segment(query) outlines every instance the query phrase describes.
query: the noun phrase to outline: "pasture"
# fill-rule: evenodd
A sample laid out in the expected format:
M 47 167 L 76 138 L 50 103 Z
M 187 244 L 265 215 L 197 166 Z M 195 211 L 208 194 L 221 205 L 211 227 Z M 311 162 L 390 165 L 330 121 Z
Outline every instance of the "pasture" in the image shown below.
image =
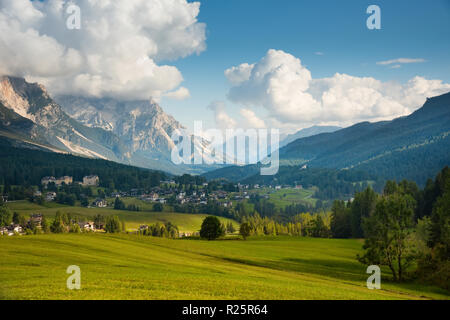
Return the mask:
M 7 299 L 449 299 L 449 293 L 440 289 L 415 283 L 391 283 L 388 270 L 383 269 L 381 290 L 369 290 L 366 286 L 366 267 L 356 261 L 355 256 L 361 249 L 361 241 L 291 237 L 252 237 L 247 240 L 224 240 L 214 241 L 169 239 L 123 234 L 47 234 L 27 236 L 0 237 L 0 299 Z M 81 290 L 68 290 L 66 286 L 66 270 L 69 265 L 78 265 L 81 269 Z
M 180 232 L 194 232 L 199 231 L 203 220 L 208 215 L 204 214 L 191 214 L 167 212 L 133 211 L 119 210 L 115 210 L 111 208 L 88 208 L 76 206 L 68 206 L 57 204 L 53 202 L 47 203 L 43 206 L 25 201 L 18 201 L 16 202 L 8 202 L 8 208 L 13 212 L 17 212 L 28 216 L 33 213 L 42 213 L 48 218 L 52 219 L 58 210 L 62 212 L 67 213 L 88 219 L 92 219 L 95 215 L 100 214 L 105 216 L 112 215 L 117 215 L 119 219 L 125 221 L 127 230 L 131 231 L 136 229 L 143 224 L 150 224 L 170 222 L 178 226 Z M 236 221 L 221 217 L 218 218 L 226 225 L 228 222 L 232 222 L 235 228 L 238 229 L 239 225 Z

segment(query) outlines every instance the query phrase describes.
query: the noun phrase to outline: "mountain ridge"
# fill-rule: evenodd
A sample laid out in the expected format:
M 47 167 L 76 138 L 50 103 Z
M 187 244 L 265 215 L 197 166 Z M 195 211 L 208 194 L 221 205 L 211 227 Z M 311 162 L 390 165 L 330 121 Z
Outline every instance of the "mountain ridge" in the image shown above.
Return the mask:
M 361 122 L 331 133 L 324 133 L 296 140 L 281 148 L 279 152 L 281 166 L 305 166 L 317 168 L 350 169 L 363 170 L 368 173 L 379 175 L 386 179 L 411 179 L 423 185 L 428 177 L 433 176 L 444 166 L 450 164 L 450 92 L 445 94 L 427 99 L 423 106 L 409 115 L 397 118 L 389 121 L 371 122 Z M 256 176 L 256 166 L 231 167 L 206 173 L 204 176 L 210 179 L 218 176 L 229 177 L 240 177 L 239 181 L 243 181 L 251 176 Z M 250 175 L 239 175 L 235 173 L 245 171 Z
M 327 133 L 334 132 L 338 130 L 342 129 L 342 127 L 336 126 L 322 126 L 317 125 L 302 129 L 296 132 L 285 137 L 280 143 L 280 148 L 298 139 L 307 137 L 323 133 Z
M 126 146 L 122 143 L 118 137 L 108 132 L 85 126 L 68 116 L 56 102 L 49 95 L 44 86 L 36 83 L 28 83 L 23 78 L 4 76 L 0 78 L 0 101 L 2 105 L 19 116 L 32 122 L 32 130 L 27 132 L 32 141 L 44 142 L 58 149 L 69 152 L 86 156 L 90 156 L 108 159 L 115 161 L 122 162 L 126 161 L 126 157 L 123 156 Z M 2 128 L 7 131 L 13 129 L 4 122 Z M 7 117 L 4 111 L 3 116 Z
M 120 101 L 112 98 L 90 98 L 71 96 L 60 96 L 53 99 L 42 84 L 34 83 L 29 83 L 24 78 L 4 76 L 0 78 L 0 134 L 23 141 L 37 145 L 44 145 L 50 150 L 58 152 L 66 152 L 89 157 L 105 159 L 125 164 L 129 164 L 151 169 L 161 170 L 175 174 L 192 173 L 201 173 L 220 166 L 212 166 L 176 165 L 171 160 L 171 152 L 175 145 L 171 138 L 172 134 L 175 130 L 185 130 L 185 127 L 172 116 L 165 113 L 163 109 L 153 100 Z M 209 142 L 202 138 L 191 135 L 193 147 L 200 153 L 209 154 Z

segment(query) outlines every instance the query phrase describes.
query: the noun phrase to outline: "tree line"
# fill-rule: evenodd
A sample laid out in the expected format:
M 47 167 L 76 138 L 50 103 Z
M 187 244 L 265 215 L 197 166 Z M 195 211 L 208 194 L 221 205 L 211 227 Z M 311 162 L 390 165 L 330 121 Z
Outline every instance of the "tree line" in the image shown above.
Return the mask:
M 388 181 L 385 185 L 382 194 L 377 194 L 370 188 L 356 194 L 353 201 L 346 202 L 338 200 L 333 203 L 330 225 L 332 236 L 338 238 L 364 238 L 364 253 L 358 256 L 358 260 L 365 264 L 385 265 L 390 269 L 394 280 L 402 281 L 407 277 L 419 277 L 449 289 L 450 285 L 450 169 L 446 166 L 433 180 L 429 178 L 424 189 L 419 189 L 414 182 L 404 180 L 398 183 L 394 181 Z
M 44 214 L 39 224 L 32 219 L 28 218 L 24 215 L 17 212 L 12 212 L 7 206 L 0 202 L 0 227 L 8 227 L 12 225 L 19 225 L 23 230 L 25 234 L 54 233 L 80 233 L 86 231 L 81 228 L 79 224 L 80 221 L 84 221 L 85 219 L 73 214 L 57 211 L 54 218 L 49 222 Z M 118 233 L 126 230 L 125 222 L 120 220 L 117 216 L 113 215 L 105 216 L 98 214 L 92 218 L 96 229 L 102 229 L 107 233 Z
M 164 224 L 160 224 L 158 221 L 156 224 L 150 225 L 146 228 L 142 230 L 139 230 L 139 233 L 143 235 L 156 237 L 173 238 L 178 238 L 179 236 L 179 231 L 178 227 L 170 222 L 165 222 Z

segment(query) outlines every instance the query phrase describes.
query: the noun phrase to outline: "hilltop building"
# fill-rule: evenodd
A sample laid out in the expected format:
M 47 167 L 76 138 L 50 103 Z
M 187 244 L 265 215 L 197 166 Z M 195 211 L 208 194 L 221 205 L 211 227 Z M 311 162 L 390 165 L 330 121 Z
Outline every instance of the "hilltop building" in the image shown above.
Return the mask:
M 91 175 L 83 177 L 83 180 L 82 185 L 87 186 L 97 186 L 99 183 L 99 177 L 96 175 Z
M 41 184 L 46 187 L 49 183 L 53 183 L 57 186 L 61 186 L 62 184 L 63 183 L 68 184 L 66 185 L 73 183 L 73 178 L 70 176 L 65 176 L 57 178 L 56 178 L 52 176 L 46 176 L 48 177 L 43 177 L 41 180 Z

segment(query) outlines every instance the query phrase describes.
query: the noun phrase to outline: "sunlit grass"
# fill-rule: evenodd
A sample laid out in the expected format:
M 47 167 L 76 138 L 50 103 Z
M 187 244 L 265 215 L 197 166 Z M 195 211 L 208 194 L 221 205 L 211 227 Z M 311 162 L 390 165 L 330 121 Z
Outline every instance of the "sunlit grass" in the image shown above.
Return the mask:
M 180 232 L 199 232 L 203 219 L 208 215 L 204 214 L 189 214 L 169 212 L 130 211 L 120 210 L 116 210 L 109 208 L 90 208 L 65 206 L 52 203 L 48 205 L 42 206 L 25 201 L 11 202 L 7 204 L 11 211 L 15 211 L 27 215 L 34 213 L 41 213 L 51 219 L 57 211 L 68 213 L 89 219 L 98 214 L 106 216 L 111 215 L 117 215 L 119 219 L 125 221 L 127 230 L 134 230 L 140 226 L 138 225 L 170 222 L 178 226 Z M 236 221 L 221 217 L 218 218 L 225 224 L 231 221 L 237 230 L 240 226 Z
M 367 277 L 364 266 L 355 261 L 355 256 L 362 246 L 359 240 L 339 240 L 283 237 L 271 238 L 267 237 L 255 238 L 246 241 L 240 240 L 205 241 L 201 240 L 173 240 L 131 235 L 81 234 L 0 237 L 0 297 L 4 299 L 413 299 L 428 298 L 449 299 L 448 292 L 414 283 L 398 284 L 389 282 L 389 272 L 383 271 L 382 290 L 368 290 L 365 284 Z M 77 265 L 81 267 L 82 290 L 71 290 L 66 289 L 66 268 L 70 265 Z

